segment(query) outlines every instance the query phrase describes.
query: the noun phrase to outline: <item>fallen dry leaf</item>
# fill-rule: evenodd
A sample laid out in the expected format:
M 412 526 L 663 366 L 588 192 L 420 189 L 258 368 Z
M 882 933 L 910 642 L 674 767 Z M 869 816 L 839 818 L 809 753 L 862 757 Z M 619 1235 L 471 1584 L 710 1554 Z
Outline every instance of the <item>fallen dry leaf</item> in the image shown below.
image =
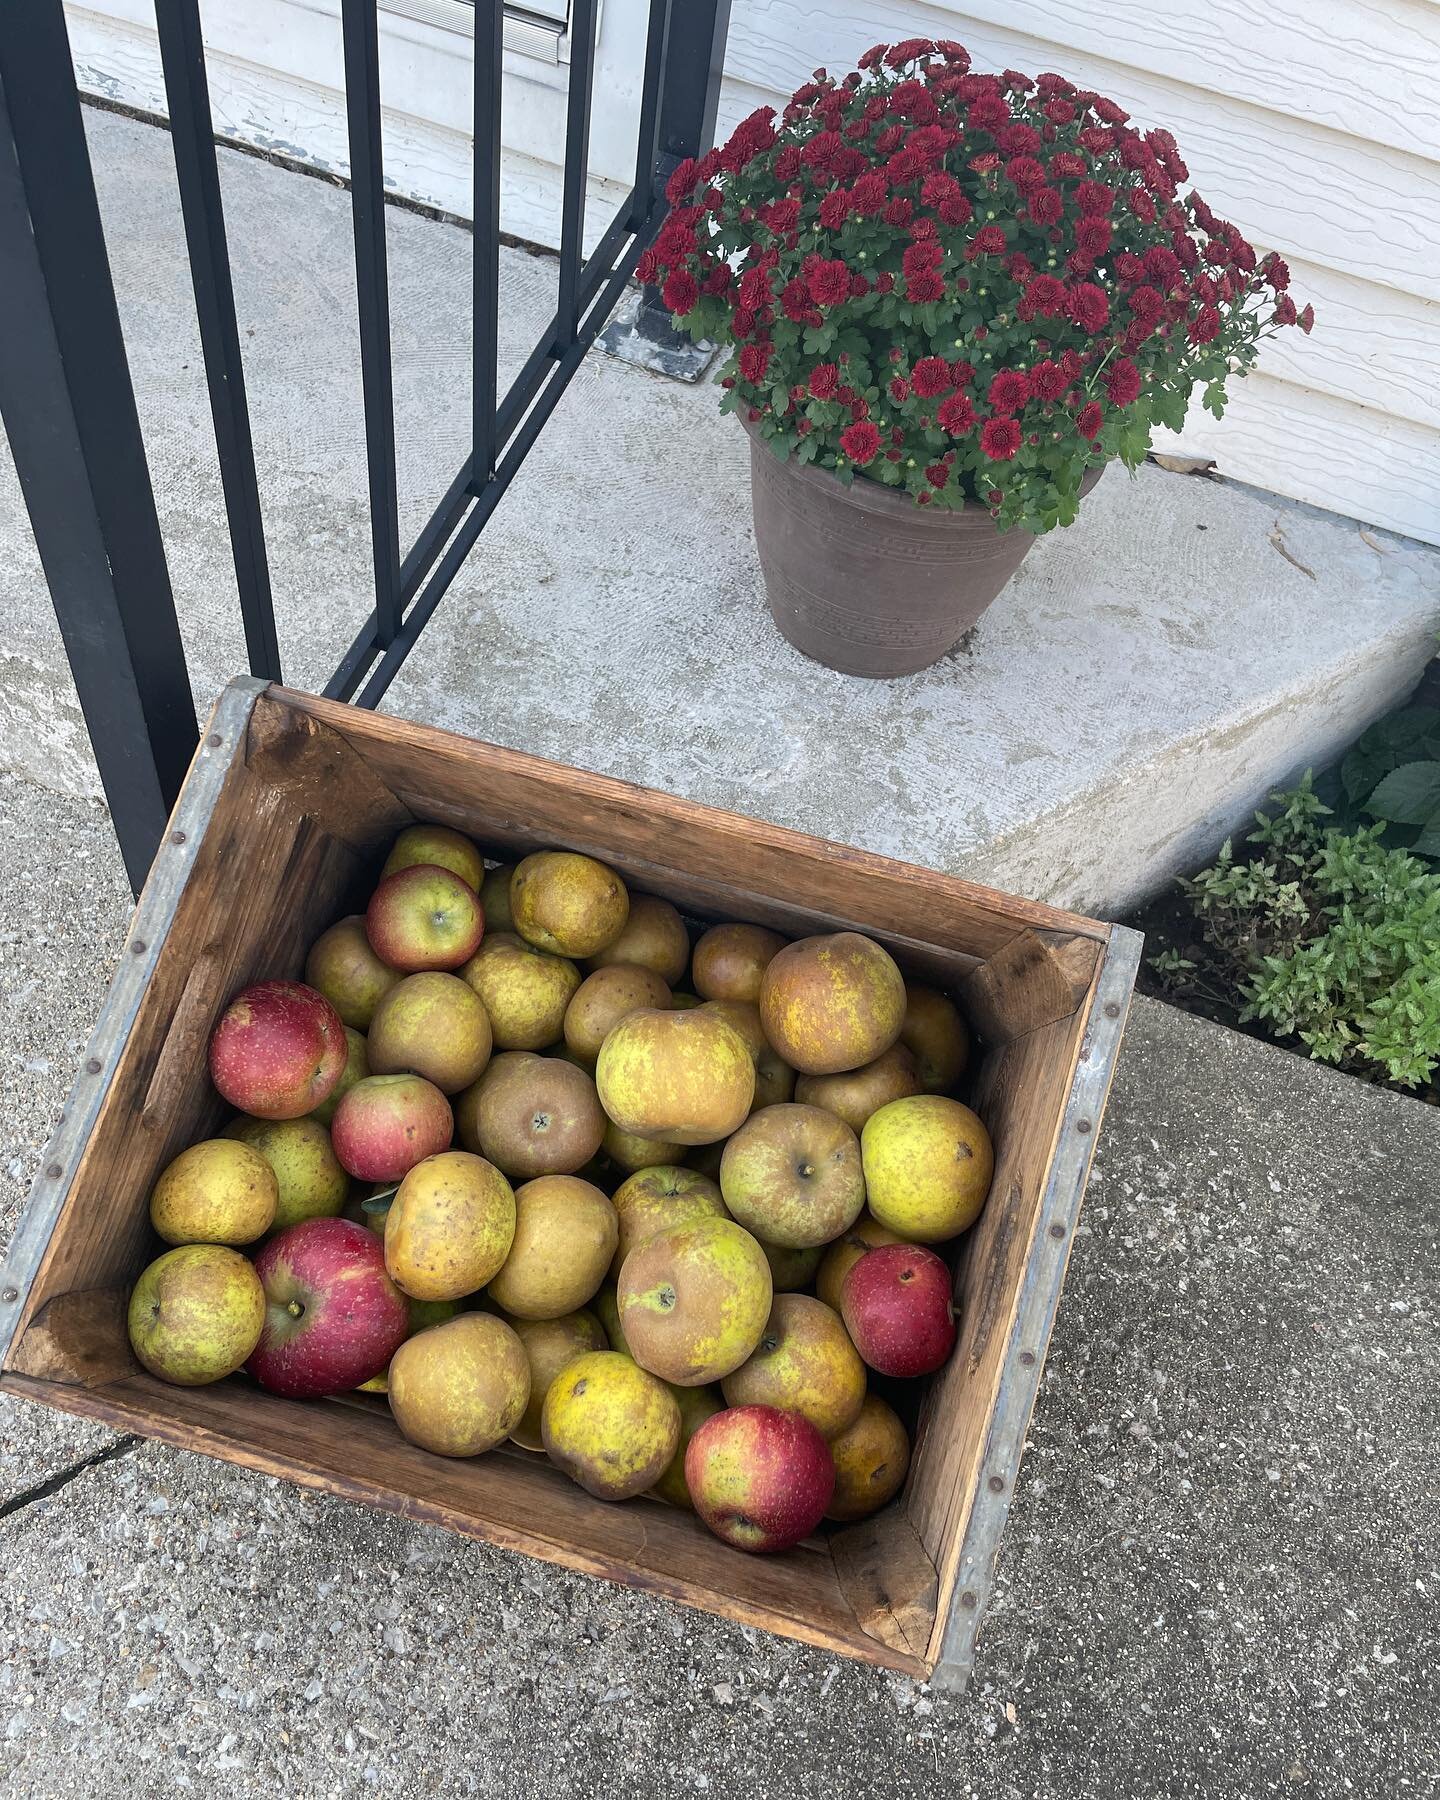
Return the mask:
M 1313 571 L 1293 554 L 1285 543 L 1283 532 L 1277 522 L 1269 537 L 1269 541 L 1290 564 L 1309 577 L 1312 581 L 1317 579 Z
M 1386 547 L 1381 543 L 1365 528 L 1361 527 L 1359 531 L 1360 538 L 1370 547 L 1379 554 L 1388 554 Z
M 1198 475 L 1214 480 L 1221 479 L 1214 460 L 1152 451 L 1147 459 L 1166 471 L 1183 474 Z
M 1012 1702 L 1006 1701 L 1004 1707 L 1005 1716 L 1012 1727 L 1016 1726 L 1018 1722 L 1016 1708 Z

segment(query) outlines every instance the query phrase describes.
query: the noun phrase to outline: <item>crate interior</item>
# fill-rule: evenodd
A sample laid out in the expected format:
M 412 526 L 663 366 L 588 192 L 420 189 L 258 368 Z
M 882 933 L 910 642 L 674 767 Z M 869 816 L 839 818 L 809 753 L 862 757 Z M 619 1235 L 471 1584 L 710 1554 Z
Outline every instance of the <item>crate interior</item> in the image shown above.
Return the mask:
M 5 1385 L 130 1428 L 703 1606 L 819 1644 L 922 1674 L 935 1662 L 966 1517 L 978 1482 L 1014 1478 L 984 1467 L 985 1448 L 1043 1188 L 1073 1073 L 1106 928 L 889 863 L 447 736 L 275 690 L 260 695 L 234 754 L 65 1203 L 6 1366 Z M 299 974 L 308 945 L 335 917 L 362 906 L 393 833 L 414 817 L 454 824 L 498 857 L 559 844 L 604 856 L 635 888 L 667 896 L 693 917 L 756 919 L 794 935 L 852 925 L 886 942 L 904 969 L 967 1000 L 985 1034 L 970 1096 L 989 1124 L 998 1152 L 992 1200 L 960 1251 L 961 1336 L 949 1365 L 926 1386 L 908 1487 L 884 1513 L 775 1557 L 749 1557 L 718 1542 L 690 1515 L 644 1499 L 616 1507 L 591 1499 L 539 1456 L 509 1447 L 464 1463 L 430 1456 L 402 1440 L 382 1404 L 360 1398 L 301 1404 L 268 1397 L 241 1377 L 198 1391 L 173 1388 L 140 1373 L 125 1341 L 124 1292 L 156 1247 L 148 1225 L 147 1198 L 157 1173 L 182 1147 L 218 1127 L 227 1111 L 204 1077 L 204 1046 L 217 1012 L 235 989 L 263 975 Z

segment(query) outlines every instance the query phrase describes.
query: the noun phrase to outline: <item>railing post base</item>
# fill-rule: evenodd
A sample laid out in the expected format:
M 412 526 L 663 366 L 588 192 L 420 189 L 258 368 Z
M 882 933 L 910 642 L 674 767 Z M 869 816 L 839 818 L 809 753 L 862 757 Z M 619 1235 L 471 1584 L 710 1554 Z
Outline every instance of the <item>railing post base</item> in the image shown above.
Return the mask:
M 695 342 L 675 329 L 657 289 L 647 286 L 629 293 L 597 340 L 601 349 L 619 360 L 659 375 L 692 384 L 700 380 L 714 359 L 718 346 L 709 340 Z

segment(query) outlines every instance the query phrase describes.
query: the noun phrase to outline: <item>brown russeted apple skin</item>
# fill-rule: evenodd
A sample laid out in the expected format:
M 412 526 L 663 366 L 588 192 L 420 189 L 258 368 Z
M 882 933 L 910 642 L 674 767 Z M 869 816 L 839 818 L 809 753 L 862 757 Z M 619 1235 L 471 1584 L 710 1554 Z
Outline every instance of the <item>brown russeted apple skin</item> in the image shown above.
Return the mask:
M 825 1517 L 840 1523 L 851 1523 L 869 1516 L 893 1498 L 903 1484 L 910 1462 L 910 1446 L 905 1427 L 891 1406 L 877 1395 L 867 1395 L 858 1415 L 849 1427 L 829 1440 L 836 1472 L 835 1489 Z
M 329 1128 L 340 1102 L 351 1089 L 370 1074 L 367 1043 L 363 1033 L 346 1024 L 347 1060 L 338 1082 L 329 1095 L 306 1116 Z
M 748 1117 L 754 1090 L 754 1066 L 747 1046 L 733 1027 L 702 1009 L 685 1012 L 650 1010 L 634 1012 L 614 1027 L 602 1046 L 596 1066 L 596 1084 L 605 1113 L 623 1132 L 685 1144 L 703 1144 L 727 1137 Z
M 670 1389 L 627 1356 L 614 1351 L 597 1351 L 577 1359 L 552 1383 L 542 1409 L 542 1435 L 546 1451 L 559 1468 L 597 1498 L 619 1501 L 645 1491 L 661 1478 L 674 1455 L 680 1435 L 680 1411 Z
M 643 1009 L 669 1010 L 670 988 L 654 971 L 634 965 L 612 964 L 586 976 L 566 1009 L 563 1029 L 566 1046 L 575 1058 L 592 1069 L 608 1031 L 631 1013 Z
M 358 1082 L 342 1100 L 331 1123 L 331 1141 L 342 1166 L 357 1179 L 377 1183 L 396 1183 L 424 1158 L 449 1149 L 453 1134 L 453 1113 L 448 1099 L 431 1083 L 416 1075 L 371 1076 Z
M 856 932 L 843 932 L 797 940 L 778 953 L 765 969 L 759 1003 L 764 1033 L 779 1055 L 801 1075 L 829 1074 L 857 1068 L 875 1060 L 898 1039 L 904 1015 L 906 989 L 898 967 L 883 946 Z
M 713 1386 L 689 1387 L 671 1387 L 670 1391 L 676 1402 L 680 1416 L 680 1433 L 675 1453 L 665 1471 L 650 1491 L 653 1495 L 681 1509 L 693 1511 L 694 1507 L 685 1479 L 685 1456 L 690 1440 L 701 1425 L 724 1408 L 725 1402 L 719 1389 Z
M 370 946 L 363 915 L 353 915 L 336 922 L 315 941 L 306 960 L 304 980 L 328 999 L 344 1024 L 363 1032 L 367 1029 L 379 999 L 402 979 L 400 972 L 384 963 Z
M 412 1072 L 430 1081 L 444 1093 L 451 1096 L 476 1082 L 489 1062 L 492 1046 L 491 1026 L 484 1004 L 474 989 L 456 975 L 438 971 L 424 971 L 406 977 L 384 996 L 374 1012 L 367 1040 L 367 1057 L 373 1074 Z
M 692 979 L 696 991 L 704 1000 L 730 1000 L 753 1003 L 758 1000 L 763 974 L 769 963 L 788 942 L 783 936 L 760 925 L 730 922 L 711 927 L 697 941 L 692 960 Z
M 866 1123 L 861 1142 L 869 1205 L 873 1216 L 909 1241 L 932 1244 L 947 1241 L 970 1227 L 983 1209 L 993 1177 L 994 1159 L 990 1136 L 979 1116 L 963 1104 L 945 1096 L 924 1094 L 897 1100 L 878 1110 Z
M 763 1405 L 748 1405 L 719 1412 L 699 1427 L 687 1448 L 685 1470 L 687 1486 L 698 1515 L 715 1534 L 738 1549 L 760 1553 L 781 1551 L 798 1543 L 816 1529 L 831 1502 L 836 1474 L 828 1443 L 809 1420 L 798 1414 Z
M 907 984 L 906 1008 L 899 1041 L 914 1055 L 920 1085 L 924 1092 L 942 1094 L 953 1092 L 966 1070 L 970 1058 L 971 1033 L 956 1004 L 937 989 Z
M 517 1224 L 517 1199 L 507 1179 L 491 1162 L 465 1151 L 447 1151 L 422 1161 L 403 1178 L 386 1213 L 384 1236 L 386 1266 L 392 1280 L 411 1300 L 456 1301 L 482 1289 L 501 1270 L 511 1249 Z
M 480 890 L 484 871 L 484 861 L 478 848 L 465 836 L 452 828 L 437 824 L 420 823 L 403 829 L 398 835 L 381 872 L 381 880 L 405 868 L 419 865 L 445 867 L 460 877 L 471 889 Z
M 616 1283 L 607 1280 L 593 1297 L 589 1308 L 600 1320 L 608 1342 L 608 1347 L 629 1356 L 630 1352 L 619 1317 Z
M 615 1208 L 603 1191 L 574 1175 L 548 1175 L 523 1184 L 515 1194 L 516 1218 L 514 1240 L 504 1264 L 489 1282 L 489 1297 L 512 1317 L 548 1320 L 576 1311 L 592 1298 L 604 1279 L 615 1250 L 618 1232 Z
M 435 1454 L 460 1458 L 481 1455 L 506 1439 L 523 1417 L 530 1389 L 529 1365 L 523 1345 L 505 1320 L 485 1312 L 467 1312 L 408 1338 L 392 1355 L 388 1375 L 388 1400 L 397 1424 L 406 1439 Z
M 627 923 L 617 938 L 602 951 L 587 959 L 588 971 L 620 963 L 632 964 L 652 970 L 671 988 L 682 978 L 689 964 L 690 948 L 688 933 L 679 912 L 670 902 L 655 896 L 631 892 Z
M 901 1043 L 896 1043 L 875 1060 L 857 1069 L 826 1075 L 803 1075 L 795 1081 L 794 1097 L 797 1102 L 823 1107 L 839 1116 L 858 1136 L 871 1114 L 890 1101 L 922 1092 L 914 1055 Z
M 827 1243 L 842 1234 L 859 1216 L 866 1200 L 859 1141 L 841 1118 L 821 1108 L 788 1103 L 755 1112 L 726 1144 L 721 1160 L 720 1185 L 727 1209 L 735 1219 L 763 1241 L 800 1250 Z
M 602 1154 L 619 1170 L 628 1174 L 647 1168 L 659 1166 L 676 1166 L 687 1161 L 691 1147 L 670 1140 L 645 1138 L 621 1130 L 608 1119 L 602 1141 Z
M 565 1012 L 582 979 L 574 962 L 537 949 L 512 932 L 488 934 L 480 948 L 458 973 L 482 999 L 489 1017 L 495 1050 L 544 1051 L 561 1042 Z
M 792 1293 L 776 1295 L 762 1336 L 750 1358 L 721 1382 L 727 1406 L 759 1404 L 802 1413 L 827 1439 L 846 1429 L 857 1417 L 866 1394 L 866 1370 L 838 1315 L 814 1297 Z
M 562 1058 L 525 1052 L 507 1052 L 495 1057 L 478 1082 L 456 1098 L 456 1124 L 460 1143 L 496 1164 L 514 1180 L 523 1181 L 549 1174 L 573 1174 L 595 1157 L 604 1136 L 605 1121 L 590 1074 Z
M 616 1190 L 612 1198 L 618 1222 L 618 1241 L 610 1272 L 610 1278 L 617 1281 L 625 1258 L 637 1245 L 660 1231 L 707 1217 L 727 1217 L 718 1184 L 704 1174 L 675 1165 L 657 1165 L 632 1173 Z
M 719 1381 L 746 1360 L 759 1341 L 769 1315 L 773 1293 L 768 1263 L 756 1239 L 729 1219 L 710 1218 L 657 1233 L 633 1249 L 622 1267 L 617 1293 L 620 1322 L 630 1352 L 641 1366 L 673 1385 L 694 1386 Z
M 524 858 L 516 867 L 510 882 L 511 914 L 517 934 L 538 948 L 569 958 L 586 958 L 599 954 L 618 938 L 628 919 L 629 899 L 626 887 L 616 872 L 597 860 L 576 852 L 543 851 Z
M 526 1449 L 544 1452 L 541 1421 L 544 1400 L 554 1380 L 580 1356 L 610 1348 L 605 1330 L 593 1312 L 583 1309 L 554 1318 L 539 1320 L 507 1318 L 525 1350 L 530 1373 L 530 1395 L 523 1415 L 511 1433 L 512 1440 Z
M 338 1216 L 349 1194 L 349 1179 L 334 1150 L 329 1131 L 312 1117 L 281 1121 L 235 1118 L 225 1129 L 224 1136 L 241 1142 L 265 1157 L 277 1177 L 277 1203 L 270 1230 L 282 1231 L 309 1218 Z
M 192 1145 L 171 1161 L 158 1179 L 150 1197 L 150 1219 L 155 1232 L 169 1245 L 211 1243 L 234 1246 L 254 1242 L 273 1225 L 279 1196 L 278 1182 L 271 1164 L 258 1149 L 230 1138 L 215 1138 Z
M 779 1056 L 765 1039 L 758 1008 L 753 1002 L 735 1001 L 710 1001 L 702 1003 L 700 1010 L 721 1018 L 733 1026 L 746 1042 L 755 1065 L 755 1084 L 751 1113 L 764 1107 L 789 1101 L 793 1097 L 796 1081 L 796 1074 Z
M 183 1245 L 167 1251 L 141 1272 L 127 1308 L 130 1341 L 140 1363 L 152 1374 L 177 1386 L 201 1386 L 225 1378 L 243 1365 L 256 1348 L 265 1320 L 265 1293 L 253 1265 L 237 1251 L 220 1244 Z
M 776 1245 L 758 1239 L 771 1269 L 772 1287 L 776 1294 L 798 1291 L 811 1286 L 827 1249 L 824 1245 L 800 1248 Z
M 514 934 L 515 928 L 510 909 L 509 888 L 515 866 L 503 863 L 485 870 L 479 889 L 480 897 L 485 918 L 487 936 L 498 933 Z
M 815 1284 L 817 1297 L 839 1314 L 841 1307 L 841 1293 L 845 1276 L 856 1261 L 871 1248 L 908 1241 L 887 1227 L 882 1225 L 867 1211 L 840 1237 L 824 1249 Z

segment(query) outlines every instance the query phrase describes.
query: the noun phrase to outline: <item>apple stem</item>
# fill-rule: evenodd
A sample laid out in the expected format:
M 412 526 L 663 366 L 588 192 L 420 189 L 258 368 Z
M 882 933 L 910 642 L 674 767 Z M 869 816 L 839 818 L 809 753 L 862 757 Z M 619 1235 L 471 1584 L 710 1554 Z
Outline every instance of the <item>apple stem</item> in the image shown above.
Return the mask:
M 287 1304 L 287 1312 L 294 1318 L 299 1319 L 303 1314 L 305 1309 L 303 1303 L 293 1300 Z

